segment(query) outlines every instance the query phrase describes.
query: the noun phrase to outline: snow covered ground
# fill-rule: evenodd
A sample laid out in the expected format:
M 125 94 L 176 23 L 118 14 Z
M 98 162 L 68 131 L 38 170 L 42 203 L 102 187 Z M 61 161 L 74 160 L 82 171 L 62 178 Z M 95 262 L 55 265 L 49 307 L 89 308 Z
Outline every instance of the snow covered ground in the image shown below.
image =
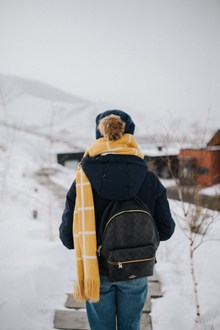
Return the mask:
M 217 212 L 210 212 L 211 218 L 214 214 L 215 221 L 209 231 L 203 243 L 195 252 L 196 272 L 196 276 L 198 283 L 198 291 L 201 310 L 202 327 L 194 327 L 195 309 L 192 282 L 190 271 L 189 258 L 189 242 L 178 224 L 182 224 L 182 217 L 183 213 L 180 202 L 170 200 L 170 204 L 176 224 L 175 234 L 168 242 L 161 242 L 158 252 L 158 262 L 156 268 L 162 287 L 163 297 L 153 302 L 152 314 L 154 329 L 159 330 L 165 330 L 169 329 L 174 330 L 179 329 L 183 330 L 200 329 L 220 329 L 220 284 L 219 286 L 220 266 L 218 262 L 220 256 L 220 214 Z
M 58 228 L 62 212 L 62 208 L 58 201 L 49 189 L 40 184 L 35 172 L 48 163 L 43 156 L 48 145 L 47 139 L 37 137 L 21 132 L 15 132 L 16 136 L 10 137 L 13 132 L 0 128 L 0 134 L 2 138 L 9 134 L 9 140 L 5 144 L 8 150 L 0 153 L 1 188 L 0 195 L 1 200 L 0 217 L 0 329 L 5 330 L 19 329 L 23 330 L 38 329 L 44 330 L 53 328 L 54 309 L 64 304 L 66 292 L 71 292 L 74 275 L 74 253 L 63 248 L 58 238 Z M 34 209 L 38 212 L 37 219 L 32 218 Z
M 13 115 L 17 108 L 14 104 L 7 116 L 8 123 L 19 124 L 21 129 L 16 129 L 0 124 L 0 297 L 0 330 L 47 330 L 53 328 L 54 309 L 63 308 L 67 293 L 72 291 L 75 274 L 74 252 L 63 247 L 58 237 L 58 229 L 64 204 L 53 192 L 49 186 L 40 183 L 48 179 L 35 174 L 43 168 L 52 168 L 51 181 L 67 191 L 75 175 L 75 167 L 65 168 L 56 164 L 54 156 L 55 151 L 69 148 L 69 144 L 61 140 L 64 122 L 58 120 L 53 123 L 53 135 L 58 141 L 50 141 L 50 128 L 51 116 L 46 113 L 38 114 L 42 121 L 37 118 L 32 124 L 30 114 L 29 121 L 25 122 L 25 113 L 28 109 L 20 107 L 20 117 L 16 120 Z M 163 297 L 153 301 L 152 310 L 152 315 L 154 330 L 192 330 L 194 317 L 193 293 L 189 268 L 189 257 L 188 242 L 180 227 L 182 212 L 180 202 L 169 201 L 177 224 L 175 233 L 169 241 L 161 243 L 158 252 L 158 263 L 156 267 L 162 286 Z M 205 326 L 201 329 L 220 329 L 220 266 L 218 262 L 220 258 L 220 214 L 216 212 L 216 220 L 208 233 L 207 240 L 196 250 L 196 271 L 202 319 Z M 87 111 L 78 117 L 78 127 L 75 122 L 75 134 L 68 131 L 66 135 L 69 139 L 72 133 L 74 145 L 74 135 L 80 135 L 81 128 L 80 124 Z M 33 210 L 37 210 L 37 218 L 33 217 Z M 170 183 L 163 181 L 166 186 Z M 33 132 L 27 131 L 27 127 Z M 82 146 L 86 141 L 82 140 Z M 45 112 L 49 109 L 44 107 Z
M 204 188 L 199 192 L 205 195 L 212 196 L 220 195 L 220 184 L 216 184 L 211 187 Z

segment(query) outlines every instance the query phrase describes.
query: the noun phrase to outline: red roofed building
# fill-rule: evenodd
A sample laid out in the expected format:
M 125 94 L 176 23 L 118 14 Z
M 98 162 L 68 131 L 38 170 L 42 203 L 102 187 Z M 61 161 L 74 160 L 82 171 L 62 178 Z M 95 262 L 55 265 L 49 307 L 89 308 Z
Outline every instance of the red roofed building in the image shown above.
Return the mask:
M 192 148 L 181 149 L 179 155 L 179 176 L 183 184 L 194 184 L 204 186 L 210 186 L 220 182 L 220 130 L 218 130 L 207 144 L 207 147 L 198 149 Z

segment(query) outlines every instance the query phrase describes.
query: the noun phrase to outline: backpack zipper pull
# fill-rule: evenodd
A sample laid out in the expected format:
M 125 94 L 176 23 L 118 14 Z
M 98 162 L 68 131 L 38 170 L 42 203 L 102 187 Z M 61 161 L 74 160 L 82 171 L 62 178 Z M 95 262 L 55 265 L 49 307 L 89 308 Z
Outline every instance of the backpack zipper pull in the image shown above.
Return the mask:
M 118 262 L 118 269 L 123 269 L 123 267 L 122 262 Z
M 97 248 L 97 253 L 99 257 L 100 257 L 102 245 L 99 245 L 98 250 Z

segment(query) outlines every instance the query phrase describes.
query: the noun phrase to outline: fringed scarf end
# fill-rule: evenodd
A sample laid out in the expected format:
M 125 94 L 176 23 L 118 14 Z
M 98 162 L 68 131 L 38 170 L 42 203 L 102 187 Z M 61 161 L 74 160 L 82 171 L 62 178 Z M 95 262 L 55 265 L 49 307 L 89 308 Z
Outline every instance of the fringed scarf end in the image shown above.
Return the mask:
M 88 280 L 84 282 L 85 288 L 85 295 L 87 300 L 91 302 L 98 302 L 100 299 L 100 280 Z
M 82 282 L 80 286 L 80 284 L 76 282 L 74 285 L 73 295 L 75 300 L 78 302 L 85 302 L 86 300 L 83 287 L 83 286 Z

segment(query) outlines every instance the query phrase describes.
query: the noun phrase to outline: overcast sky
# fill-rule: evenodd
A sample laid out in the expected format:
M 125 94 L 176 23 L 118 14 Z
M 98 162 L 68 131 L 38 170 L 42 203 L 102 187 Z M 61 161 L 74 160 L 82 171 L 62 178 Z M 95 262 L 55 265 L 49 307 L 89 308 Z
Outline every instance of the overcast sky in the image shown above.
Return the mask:
M 220 0 L 0 0 L 0 73 L 7 73 L 35 79 L 50 83 L 76 95 L 94 101 L 103 101 L 119 108 L 150 112 L 160 115 L 167 112 L 171 112 L 180 115 L 184 114 L 198 116 L 204 115 L 211 109 L 211 115 L 219 119 L 220 107 Z

